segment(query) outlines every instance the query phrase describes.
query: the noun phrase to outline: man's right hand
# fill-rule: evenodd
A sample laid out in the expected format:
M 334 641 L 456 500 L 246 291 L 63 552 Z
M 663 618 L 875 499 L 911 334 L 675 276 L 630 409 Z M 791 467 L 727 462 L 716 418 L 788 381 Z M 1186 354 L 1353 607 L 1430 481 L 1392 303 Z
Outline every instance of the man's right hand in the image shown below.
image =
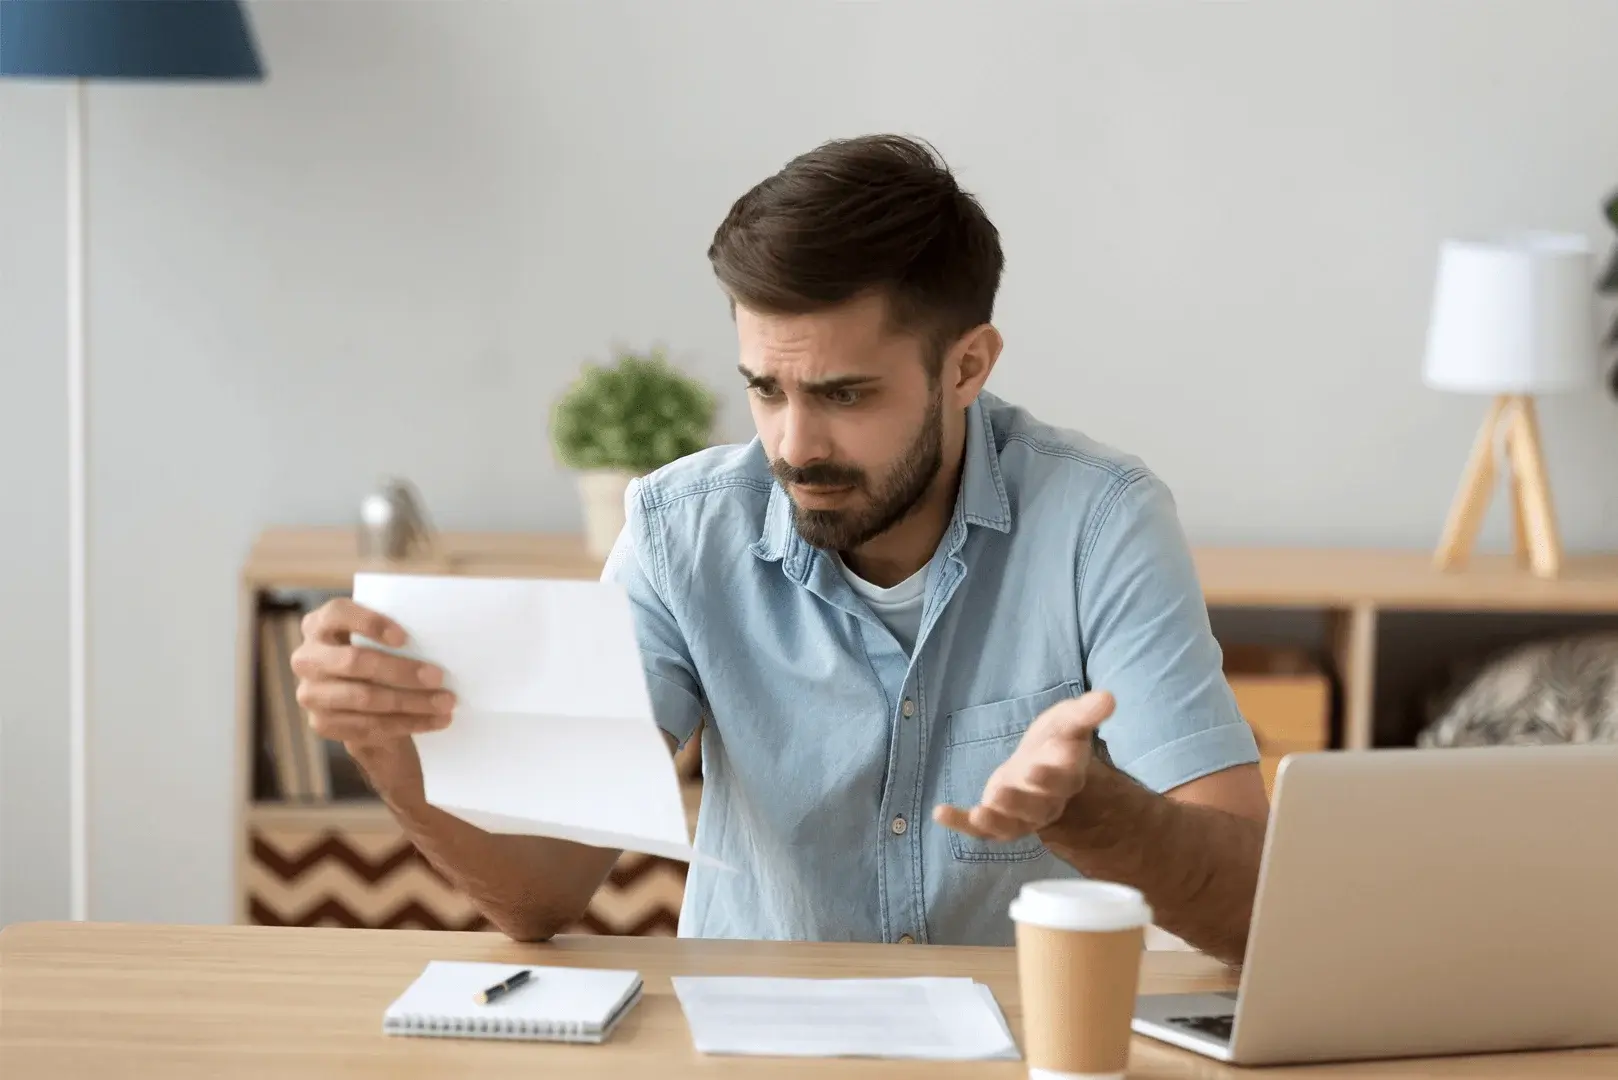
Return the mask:
M 352 751 L 363 754 L 387 748 L 411 748 L 410 734 L 441 729 L 449 724 L 454 704 L 453 694 L 443 689 L 443 672 L 436 667 L 352 642 L 355 633 L 393 647 L 403 646 L 407 636 L 395 622 L 346 598 L 335 598 L 308 614 L 302 622 L 303 642 L 291 655 L 291 668 L 298 677 L 297 699 L 308 714 L 310 727 L 323 737 L 341 742 Z
M 541 941 L 577 922 L 619 855 L 618 851 L 546 837 L 488 832 L 426 801 L 420 759 L 410 735 L 447 727 L 454 704 L 440 669 L 353 642 L 354 635 L 395 648 L 405 645 L 406 635 L 395 622 L 344 597 L 326 603 L 303 619 L 303 641 L 290 660 L 298 681 L 297 697 L 317 734 L 343 743 L 416 848 L 500 930 L 518 941 Z

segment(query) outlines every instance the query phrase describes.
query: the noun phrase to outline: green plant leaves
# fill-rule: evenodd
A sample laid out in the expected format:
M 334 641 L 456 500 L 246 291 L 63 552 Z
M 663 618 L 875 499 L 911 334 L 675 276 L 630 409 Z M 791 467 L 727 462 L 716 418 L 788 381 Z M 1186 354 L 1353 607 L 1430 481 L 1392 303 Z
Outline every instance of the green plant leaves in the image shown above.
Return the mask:
M 1618 292 L 1618 248 L 1615 248 L 1601 277 L 1597 287 L 1600 292 Z M 1618 231 L 1618 191 L 1614 191 L 1605 203 L 1604 210 L 1605 216 L 1614 229 Z M 1608 340 L 1608 344 L 1618 344 L 1618 321 L 1615 322 Z
M 647 472 L 708 446 L 715 409 L 715 398 L 701 383 L 671 366 L 660 349 L 644 354 L 621 352 L 611 365 L 588 364 L 555 406 L 552 419 L 552 443 L 563 466 L 574 469 L 614 469 L 637 473 Z

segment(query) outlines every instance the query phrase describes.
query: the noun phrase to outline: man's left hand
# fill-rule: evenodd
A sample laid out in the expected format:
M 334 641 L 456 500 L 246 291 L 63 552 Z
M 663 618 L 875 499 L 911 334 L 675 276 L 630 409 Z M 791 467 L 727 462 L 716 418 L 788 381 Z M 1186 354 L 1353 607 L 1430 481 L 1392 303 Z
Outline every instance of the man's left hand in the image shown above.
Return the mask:
M 978 804 L 968 810 L 944 804 L 934 808 L 934 820 L 947 827 L 982 839 L 1011 841 L 1046 828 L 1059 818 L 1072 798 L 1082 790 L 1092 758 L 1092 736 L 1095 729 L 1113 713 L 1114 697 L 1104 691 L 1092 691 L 1049 707 L 1030 724 L 1012 755 L 991 774 Z

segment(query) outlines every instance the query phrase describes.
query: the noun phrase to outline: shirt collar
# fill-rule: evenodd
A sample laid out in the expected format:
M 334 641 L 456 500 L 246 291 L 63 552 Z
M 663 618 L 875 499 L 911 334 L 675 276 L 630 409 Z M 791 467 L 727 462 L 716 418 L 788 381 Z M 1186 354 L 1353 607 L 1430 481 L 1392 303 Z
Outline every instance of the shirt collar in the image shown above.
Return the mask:
M 1008 533 L 1012 524 L 1011 509 L 1002 474 L 991 419 L 983 403 L 988 394 L 981 394 L 967 408 L 962 477 L 951 524 L 940 543 L 957 550 L 964 541 L 966 524 L 977 525 Z M 758 557 L 770 561 L 783 560 L 787 571 L 800 577 L 807 572 L 811 549 L 797 534 L 792 524 L 791 504 L 780 484 L 772 484 L 761 535 L 749 549 Z

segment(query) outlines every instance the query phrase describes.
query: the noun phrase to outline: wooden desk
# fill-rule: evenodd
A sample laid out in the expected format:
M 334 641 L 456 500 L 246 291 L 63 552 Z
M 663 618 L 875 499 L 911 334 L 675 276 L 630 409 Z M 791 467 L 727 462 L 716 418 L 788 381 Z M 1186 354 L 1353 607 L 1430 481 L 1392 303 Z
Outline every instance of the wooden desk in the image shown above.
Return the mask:
M 972 975 L 991 987 L 1020 1043 L 1022 1019 L 1011 950 L 889 945 L 829 945 L 578 936 L 526 946 L 493 934 L 315 928 L 130 926 L 106 924 L 17 924 L 0 931 L 0 1074 L 11 1080 L 99 1077 L 179 1079 L 187 1076 L 356 1078 L 589 1076 L 617 1078 L 752 1075 L 850 1078 L 1025 1077 L 1026 1062 L 922 1062 L 705 1057 L 696 1053 L 668 978 L 675 974 L 758 974 L 804 976 Z M 431 958 L 636 967 L 646 979 L 646 995 L 605 1046 L 389 1037 L 379 1030 L 384 1009 Z M 1374 1077 L 1611 1077 L 1618 1074 L 1618 1049 L 1379 1062 L 1313 1069 L 1263 1069 L 1265 1078 L 1329 1075 L 1345 1080 Z M 1196 953 L 1147 953 L 1142 988 L 1144 992 L 1231 987 L 1229 972 Z M 1134 1041 L 1131 1077 L 1214 1078 L 1246 1074 L 1145 1039 Z

